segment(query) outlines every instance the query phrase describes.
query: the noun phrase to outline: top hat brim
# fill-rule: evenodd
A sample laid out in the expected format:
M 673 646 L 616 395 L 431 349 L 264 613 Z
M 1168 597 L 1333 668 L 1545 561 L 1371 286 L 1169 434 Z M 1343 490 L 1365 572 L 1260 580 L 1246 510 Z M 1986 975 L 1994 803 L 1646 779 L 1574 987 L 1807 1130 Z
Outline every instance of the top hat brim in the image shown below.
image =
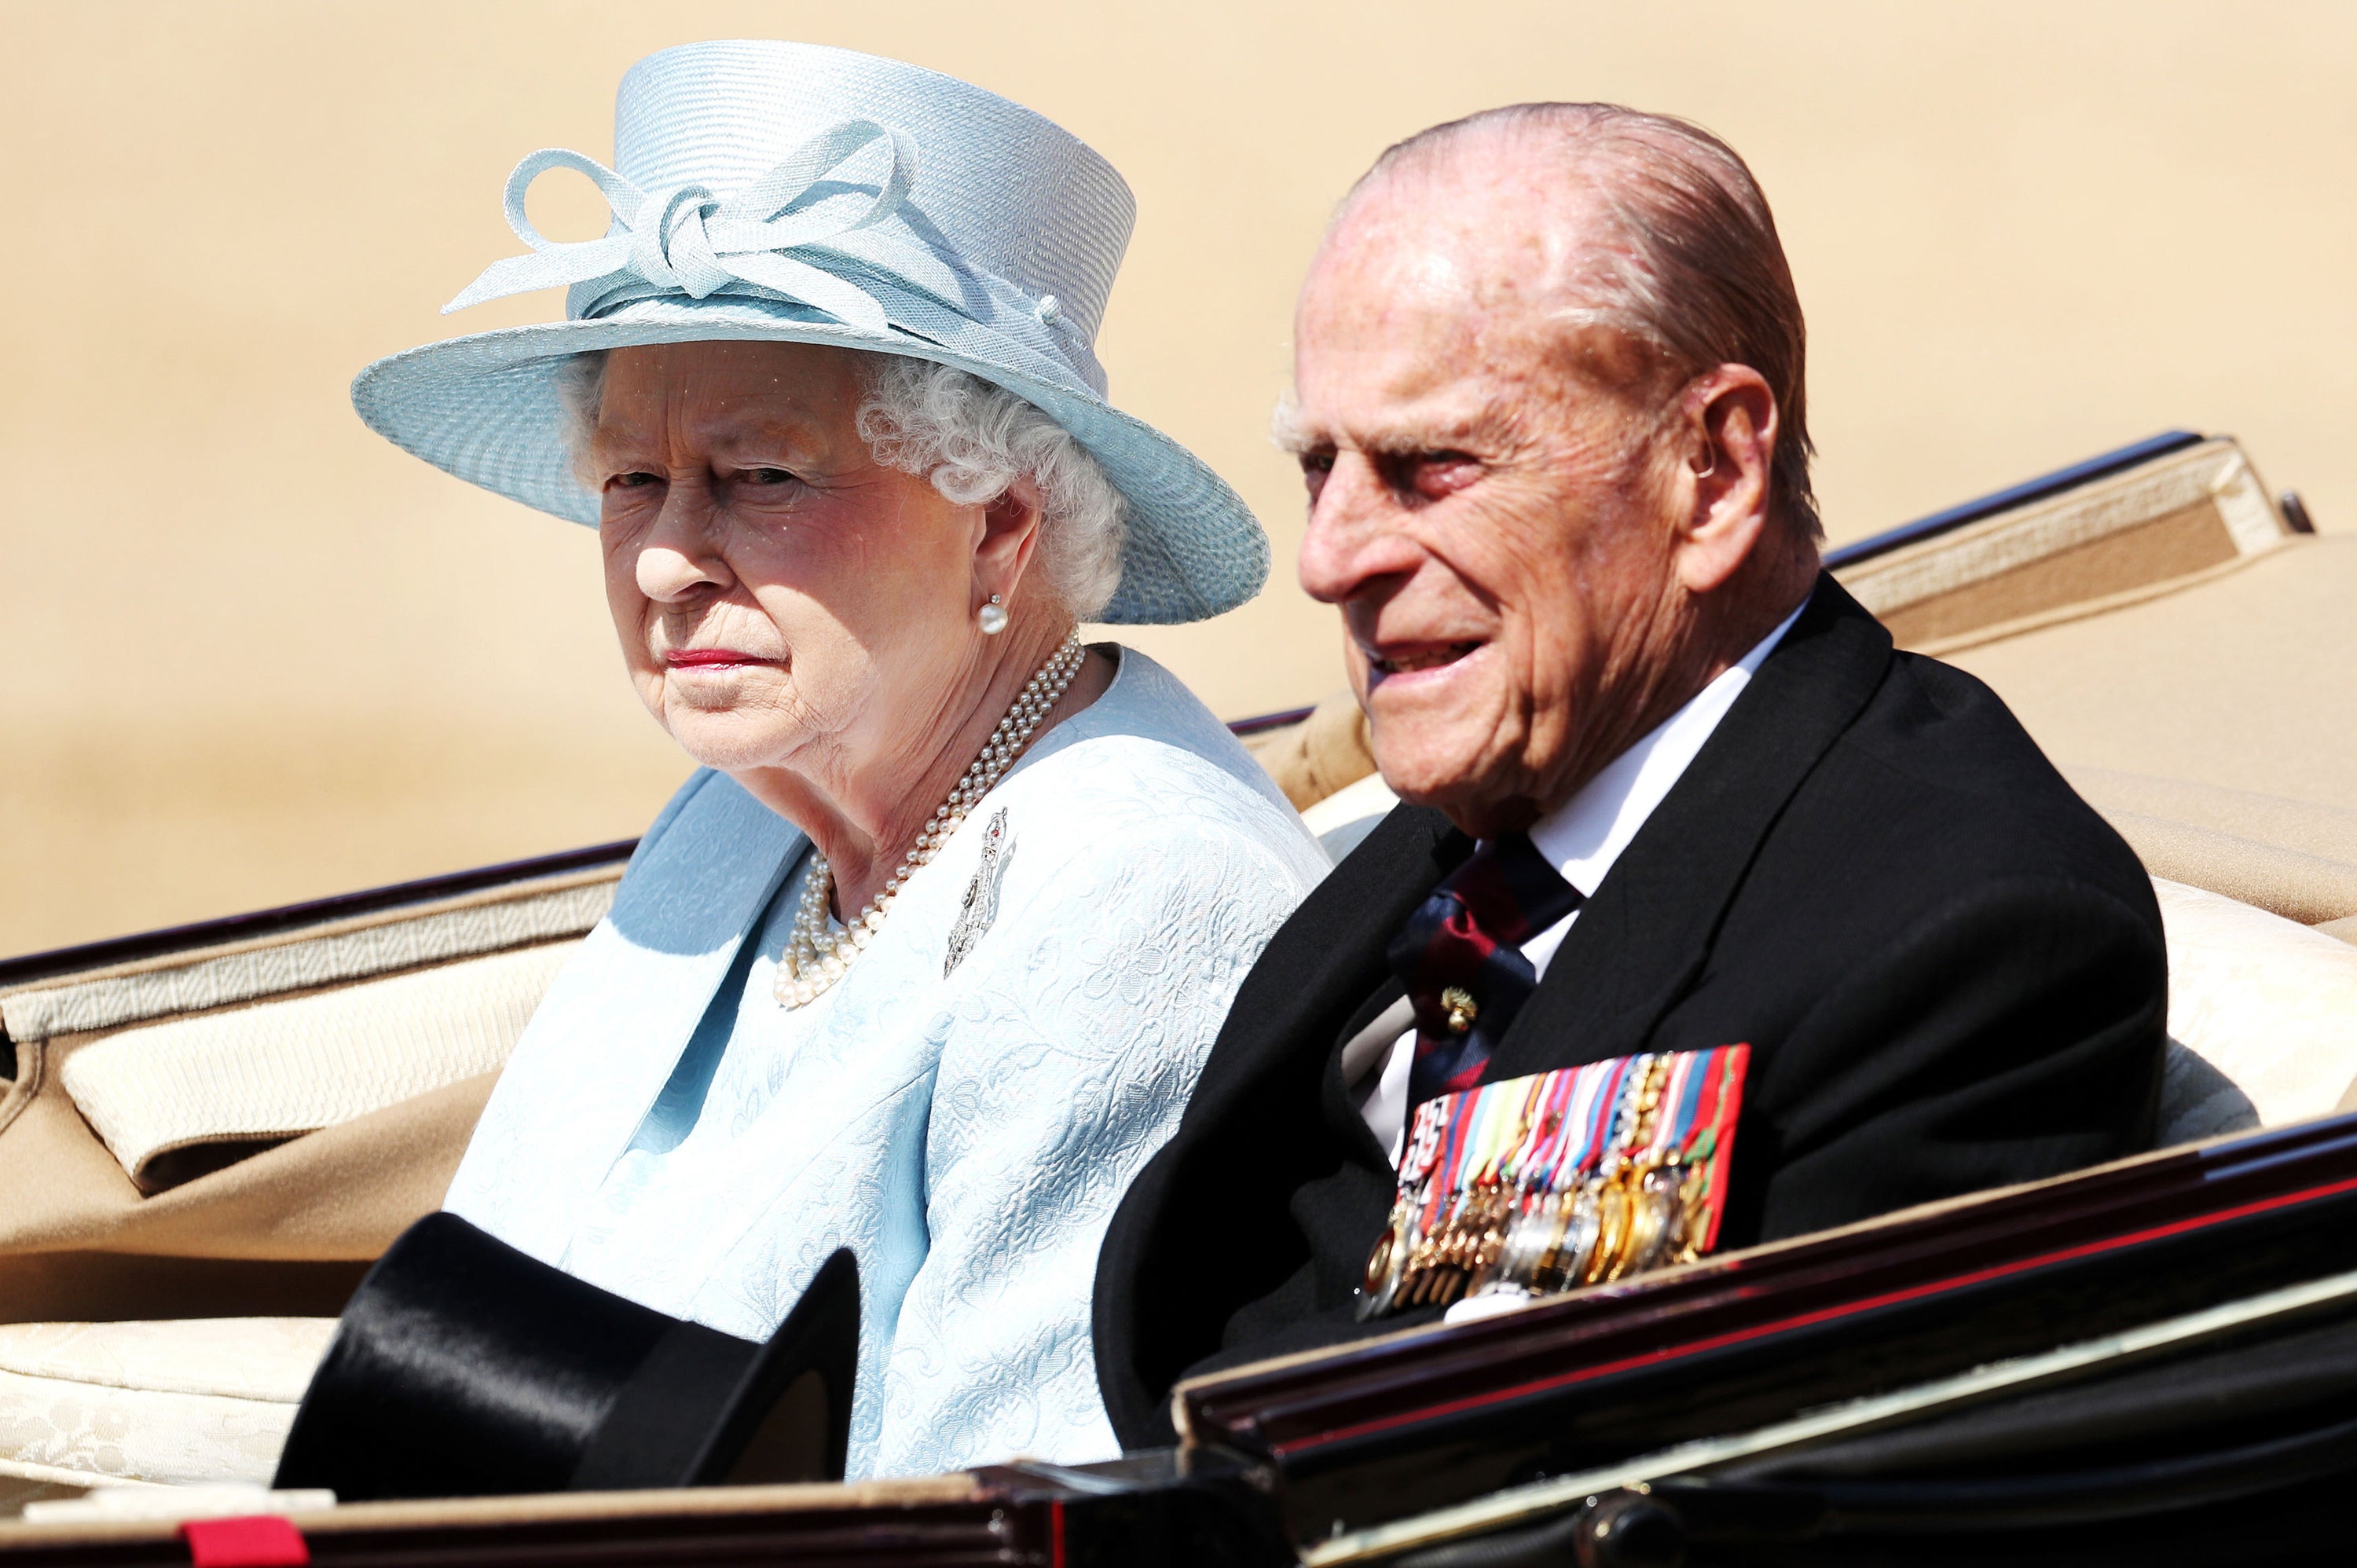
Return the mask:
M 351 386 L 355 408 L 369 425 L 398 446 L 463 479 L 575 522 L 596 526 L 598 502 L 574 477 L 557 380 L 566 360 L 583 352 L 692 340 L 811 342 L 923 360 L 963 370 L 1029 401 L 1068 431 L 1096 458 L 1127 505 L 1121 585 L 1099 619 L 1114 624 L 1165 624 L 1205 619 L 1243 604 L 1265 585 L 1272 560 L 1267 536 L 1250 510 L 1217 474 L 1176 442 L 1043 366 L 1030 374 L 1013 354 L 967 351 L 894 328 L 873 332 L 806 306 L 749 295 L 717 295 L 699 301 L 652 298 L 601 318 L 547 323 L 453 338 L 390 356 L 363 369 Z
M 826 1261 L 780 1327 L 760 1346 L 688 1322 L 666 1331 L 618 1396 L 571 1475 L 571 1491 L 624 1490 L 656 1486 L 746 1485 L 842 1480 L 846 1469 L 860 1312 L 857 1268 L 849 1250 L 838 1250 Z
M 831 1256 L 778 1331 L 760 1344 L 666 1316 L 542 1263 L 453 1215 L 440 1212 L 414 1224 L 379 1261 L 352 1299 L 295 1417 L 274 1483 L 283 1487 L 328 1487 L 345 1501 L 842 1479 L 847 1454 L 859 1325 L 857 1267 L 846 1250 Z

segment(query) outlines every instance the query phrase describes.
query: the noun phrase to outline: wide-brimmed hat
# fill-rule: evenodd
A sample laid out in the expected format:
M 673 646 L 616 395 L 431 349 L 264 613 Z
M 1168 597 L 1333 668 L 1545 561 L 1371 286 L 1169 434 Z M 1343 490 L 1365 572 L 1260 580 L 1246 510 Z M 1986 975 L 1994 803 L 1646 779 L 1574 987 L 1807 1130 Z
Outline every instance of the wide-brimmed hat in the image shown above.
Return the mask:
M 1054 418 L 1095 456 L 1127 503 L 1122 583 L 1102 619 L 1125 623 L 1183 622 L 1217 615 L 1251 598 L 1268 575 L 1269 544 L 1254 516 L 1216 474 L 1175 442 L 1110 404 L 1092 344 L 1135 214 L 1128 187 L 1103 158 L 1044 117 L 961 81 L 900 62 L 832 48 L 775 41 L 718 41 L 667 48 L 634 65 L 618 90 L 614 168 L 566 149 L 535 151 L 516 166 L 505 190 L 507 218 L 532 253 L 496 263 L 445 309 L 531 290 L 568 285 L 566 320 L 449 339 L 378 360 L 355 378 L 352 399 L 363 420 L 398 446 L 456 476 L 576 522 L 596 524 L 599 502 L 574 478 L 559 381 L 565 361 L 583 351 L 691 340 L 795 340 L 908 356 L 960 368 L 1021 396 Z M 596 181 L 614 216 L 602 240 L 549 242 L 525 218 L 524 193 L 538 174 L 573 168 Z
M 847 1454 L 859 1333 L 857 1265 L 848 1250 L 834 1252 L 767 1343 L 755 1343 L 646 1307 L 563 1273 L 445 1211 L 418 1220 L 382 1256 L 345 1310 L 328 1350 L 307 1389 L 283 1450 L 274 1486 L 330 1488 L 343 1501 L 842 1479 Z

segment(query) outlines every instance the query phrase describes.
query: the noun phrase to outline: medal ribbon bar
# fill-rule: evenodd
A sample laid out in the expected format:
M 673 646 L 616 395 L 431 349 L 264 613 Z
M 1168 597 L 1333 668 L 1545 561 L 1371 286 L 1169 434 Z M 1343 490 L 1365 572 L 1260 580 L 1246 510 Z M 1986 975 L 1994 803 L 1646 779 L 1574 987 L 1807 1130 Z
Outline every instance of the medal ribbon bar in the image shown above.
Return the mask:
M 1430 1100 L 1416 1107 L 1400 1164 L 1397 1197 L 1390 1225 L 1369 1258 L 1361 1318 L 1482 1294 L 1546 1295 L 1699 1257 L 1716 1244 L 1749 1047 L 1740 1044 L 1699 1051 L 1641 1054 L 1487 1085 Z

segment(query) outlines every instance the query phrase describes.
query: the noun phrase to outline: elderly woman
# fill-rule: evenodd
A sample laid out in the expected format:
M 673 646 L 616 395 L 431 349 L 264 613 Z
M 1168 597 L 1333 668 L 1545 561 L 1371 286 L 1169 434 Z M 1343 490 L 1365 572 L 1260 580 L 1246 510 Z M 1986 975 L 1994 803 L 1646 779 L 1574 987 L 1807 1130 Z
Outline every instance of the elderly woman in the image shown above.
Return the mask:
M 1108 406 L 1090 343 L 1131 220 L 1127 190 L 1102 158 L 1039 116 L 953 80 L 887 60 L 802 45 L 722 42 L 661 52 L 628 73 L 618 102 L 618 173 L 575 153 L 534 154 L 509 182 L 509 218 L 534 253 L 493 266 L 457 303 L 569 283 L 566 321 L 437 343 L 369 368 L 354 398 L 375 429 L 453 474 L 599 529 L 608 602 L 630 676 L 653 718 L 702 766 L 646 834 L 608 917 L 558 980 L 516 1049 L 447 1199 L 448 1208 L 545 1262 L 649 1305 L 757 1340 L 776 1327 L 834 1248 L 856 1253 L 863 1300 L 851 1474 L 934 1472 L 1019 1453 L 1078 1461 L 1117 1452 L 1096 1387 L 1088 1304 L 1101 1236 L 1128 1179 L 1169 1133 L 1243 973 L 1325 864 L 1280 794 L 1181 684 L 1137 652 L 1078 640 L 1078 622 L 1198 619 L 1242 602 L 1266 575 L 1266 541 L 1233 494 L 1184 450 Z M 615 209 L 608 238 L 565 245 L 538 236 L 522 212 L 530 180 L 558 165 L 589 174 Z

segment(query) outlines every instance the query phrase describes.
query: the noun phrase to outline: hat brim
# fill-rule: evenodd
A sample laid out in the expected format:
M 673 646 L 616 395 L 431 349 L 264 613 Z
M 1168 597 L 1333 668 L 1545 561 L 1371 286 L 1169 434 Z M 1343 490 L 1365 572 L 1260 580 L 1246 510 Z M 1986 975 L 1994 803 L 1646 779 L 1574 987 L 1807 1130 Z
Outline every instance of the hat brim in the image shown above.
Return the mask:
M 633 1371 L 592 1435 L 568 1483 L 571 1490 L 625 1490 L 643 1487 L 841 1481 L 846 1470 L 860 1334 L 858 1272 L 853 1251 L 839 1248 L 823 1265 L 793 1309 L 766 1343 L 758 1345 L 689 1321 L 674 1324 Z
M 458 478 L 578 524 L 597 525 L 598 503 L 572 476 L 558 379 L 565 362 L 583 352 L 688 341 L 769 341 L 814 343 L 920 359 L 955 367 L 1021 396 L 1051 416 L 1094 456 L 1126 502 L 1122 584 L 1098 620 L 1117 624 L 1167 624 L 1207 619 L 1247 602 L 1265 584 L 1271 562 L 1267 535 L 1247 506 L 1210 467 L 1160 432 L 1094 397 L 899 331 L 869 332 L 806 307 L 754 298 L 643 302 L 611 317 L 540 324 L 448 339 L 390 356 L 365 368 L 352 382 L 352 402 L 363 421 L 394 445 Z
M 848 1249 L 833 1253 L 770 1339 L 759 1344 L 659 1312 L 566 1273 L 446 1211 L 425 1216 L 394 1240 L 355 1293 L 302 1400 L 283 1448 L 274 1486 L 332 1488 L 343 1501 L 842 1479 L 847 1456 L 861 1323 L 856 1262 Z

